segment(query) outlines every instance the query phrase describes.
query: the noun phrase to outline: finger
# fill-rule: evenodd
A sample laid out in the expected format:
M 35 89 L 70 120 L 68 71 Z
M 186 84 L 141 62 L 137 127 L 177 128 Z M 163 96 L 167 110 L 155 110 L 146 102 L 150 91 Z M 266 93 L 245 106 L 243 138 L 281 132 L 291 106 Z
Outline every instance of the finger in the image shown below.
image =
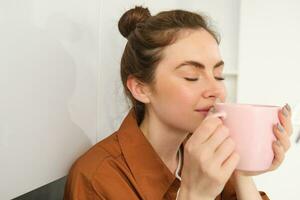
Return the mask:
M 199 127 L 196 129 L 194 133 L 191 137 L 193 137 L 193 140 L 197 141 L 198 144 L 204 143 L 214 132 L 217 128 L 218 126 L 223 124 L 222 120 L 215 115 L 211 115 L 203 120 Z
M 275 136 L 282 146 L 284 148 L 285 152 L 290 148 L 291 144 L 289 136 L 287 134 L 282 126 L 279 123 L 273 126 L 273 131 Z
M 239 162 L 240 158 L 239 154 L 238 153 L 234 151 L 228 158 L 228 159 L 225 160 L 223 165 L 221 166 L 222 174 L 225 177 L 223 178 L 229 179 L 229 178 L 234 170 L 237 166 Z
M 291 135 L 293 130 L 292 130 L 291 113 L 288 109 L 291 109 L 286 107 L 288 106 L 284 106 L 280 111 L 279 109 L 278 116 L 279 120 L 282 125 L 286 131 L 287 134 L 290 135 Z
M 277 141 L 273 142 L 273 144 L 274 158 L 272 164 L 269 170 L 270 171 L 277 169 L 283 161 L 285 157 L 285 153 L 283 148 L 282 145 L 278 144 L 278 142 Z
M 260 172 L 254 171 L 247 171 L 239 170 L 235 170 L 235 174 L 236 173 L 240 175 L 247 176 L 254 176 L 258 175 L 262 173 L 264 173 L 264 171 L 258 171 Z
M 222 125 L 218 125 L 218 126 L 212 135 L 208 138 L 206 142 L 207 142 L 207 146 L 214 151 L 218 148 L 218 147 L 229 135 L 229 131 L 227 127 L 221 124 Z
M 223 142 L 217 149 L 215 152 L 216 162 L 219 166 L 224 164 L 224 162 L 234 151 L 236 146 L 233 140 L 229 137 L 227 137 Z

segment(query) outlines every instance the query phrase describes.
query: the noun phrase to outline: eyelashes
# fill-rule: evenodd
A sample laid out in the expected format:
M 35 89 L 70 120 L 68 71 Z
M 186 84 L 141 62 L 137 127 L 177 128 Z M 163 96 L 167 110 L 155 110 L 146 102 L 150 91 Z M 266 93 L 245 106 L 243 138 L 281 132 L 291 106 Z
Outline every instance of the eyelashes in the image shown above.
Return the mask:
M 223 77 L 215 77 L 215 79 L 221 81 L 225 80 L 225 78 Z
M 190 81 L 197 81 L 199 79 L 197 78 L 184 78 L 185 80 Z
M 184 79 L 188 81 L 196 81 L 199 79 L 197 78 L 189 78 L 185 77 Z M 215 77 L 216 80 L 220 81 L 224 81 L 226 79 L 223 77 Z

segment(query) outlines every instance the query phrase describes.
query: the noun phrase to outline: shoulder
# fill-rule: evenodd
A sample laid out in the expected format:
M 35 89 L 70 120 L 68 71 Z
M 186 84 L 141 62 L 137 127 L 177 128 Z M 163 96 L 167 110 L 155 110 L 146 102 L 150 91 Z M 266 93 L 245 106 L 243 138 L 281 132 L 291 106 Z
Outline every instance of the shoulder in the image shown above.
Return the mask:
M 77 195 L 86 196 L 89 198 L 95 198 L 88 195 L 94 194 L 98 196 L 105 196 L 106 199 L 119 199 L 125 196 L 131 196 L 131 199 L 136 199 L 136 195 L 135 189 L 137 186 L 123 155 L 118 141 L 117 132 L 116 132 L 99 142 L 90 149 L 79 158 L 76 161 L 72 166 L 70 170 L 65 188 L 66 195 L 73 196 Z M 117 189 L 119 193 L 115 193 Z
M 105 138 L 93 146 L 76 160 L 71 167 L 69 173 L 70 175 L 74 174 L 79 173 L 87 178 L 91 179 L 100 167 L 102 167 L 109 162 L 110 164 L 114 163 L 108 161 L 116 161 L 121 158 L 120 157 L 122 153 L 119 145 L 117 136 L 117 132 L 116 132 Z

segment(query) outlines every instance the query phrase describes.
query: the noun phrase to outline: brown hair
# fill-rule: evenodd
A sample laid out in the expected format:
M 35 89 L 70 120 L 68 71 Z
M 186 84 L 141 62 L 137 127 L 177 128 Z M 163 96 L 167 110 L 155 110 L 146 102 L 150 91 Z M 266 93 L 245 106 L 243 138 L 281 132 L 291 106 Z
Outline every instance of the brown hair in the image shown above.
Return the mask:
M 121 59 L 121 76 L 126 95 L 130 98 L 130 100 L 133 105 L 138 124 L 143 120 L 145 112 L 145 105 L 133 97 L 126 85 L 127 80 L 129 76 L 133 76 L 143 83 L 153 84 L 156 66 L 162 57 L 162 51 L 164 47 L 169 45 L 176 41 L 176 37 L 178 36 L 178 32 L 184 29 L 197 29 L 202 28 L 209 32 L 216 40 L 219 45 L 219 38 L 216 32 L 209 28 L 207 20 L 205 16 L 192 12 L 181 10 L 173 10 L 161 12 L 154 16 L 152 16 L 147 8 L 137 6 L 125 12 L 121 17 L 118 24 L 119 30 L 124 37 L 128 39 L 126 46 Z

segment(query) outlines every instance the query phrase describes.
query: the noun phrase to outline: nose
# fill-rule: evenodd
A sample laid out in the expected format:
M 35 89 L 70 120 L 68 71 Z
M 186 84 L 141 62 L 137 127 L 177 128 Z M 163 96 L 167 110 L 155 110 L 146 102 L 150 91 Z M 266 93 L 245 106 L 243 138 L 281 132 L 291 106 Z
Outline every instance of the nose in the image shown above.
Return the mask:
M 207 83 L 204 92 L 202 94 L 204 98 L 219 99 L 217 98 L 224 99 L 226 94 L 225 93 L 225 88 L 223 84 L 220 84 L 220 82 L 214 79 L 215 80 L 210 80 L 212 79 L 208 80 L 207 79 Z

